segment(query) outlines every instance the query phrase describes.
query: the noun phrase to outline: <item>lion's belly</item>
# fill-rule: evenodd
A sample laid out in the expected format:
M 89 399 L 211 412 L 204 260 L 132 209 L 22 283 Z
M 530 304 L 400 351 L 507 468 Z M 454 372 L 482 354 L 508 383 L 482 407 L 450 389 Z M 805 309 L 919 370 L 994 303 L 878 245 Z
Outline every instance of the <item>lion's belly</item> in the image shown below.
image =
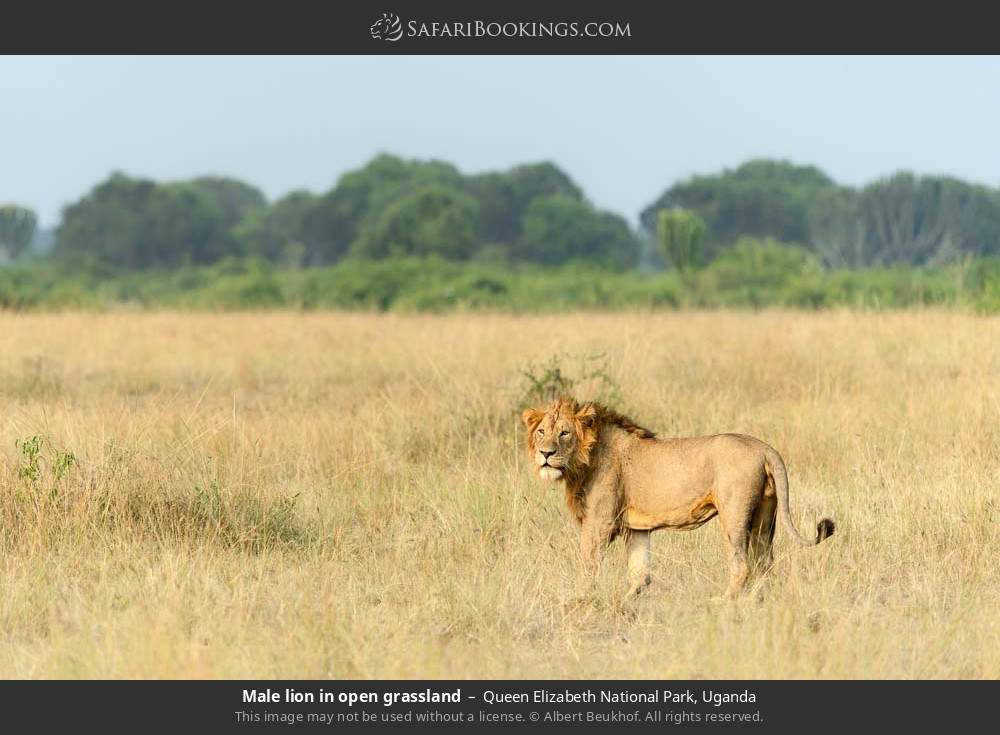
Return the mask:
M 717 514 L 717 504 L 714 490 L 718 485 L 718 474 L 708 445 L 711 439 L 698 439 L 644 442 L 635 447 L 634 453 L 623 463 L 622 488 L 624 492 L 625 522 L 631 528 L 638 530 L 650 530 L 660 528 L 695 528 L 704 524 Z
M 703 496 L 683 505 L 661 508 L 643 507 L 647 504 L 628 504 L 625 513 L 625 522 L 628 527 L 635 530 L 650 530 L 662 528 L 691 529 L 703 525 L 717 514 L 714 495 L 710 492 Z

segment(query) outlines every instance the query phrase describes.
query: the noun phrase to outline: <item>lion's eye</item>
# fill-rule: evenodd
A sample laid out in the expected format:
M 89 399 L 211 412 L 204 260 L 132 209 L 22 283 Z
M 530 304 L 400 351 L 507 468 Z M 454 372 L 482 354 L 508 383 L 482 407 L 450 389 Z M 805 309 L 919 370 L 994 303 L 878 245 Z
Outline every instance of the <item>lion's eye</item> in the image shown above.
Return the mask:
M 564 437 L 569 435 L 570 433 L 570 431 L 566 430 L 562 430 L 564 431 L 560 432 L 560 437 Z
M 540 435 L 544 435 L 544 431 L 542 428 L 538 428 L 540 429 L 537 429 L 537 434 Z

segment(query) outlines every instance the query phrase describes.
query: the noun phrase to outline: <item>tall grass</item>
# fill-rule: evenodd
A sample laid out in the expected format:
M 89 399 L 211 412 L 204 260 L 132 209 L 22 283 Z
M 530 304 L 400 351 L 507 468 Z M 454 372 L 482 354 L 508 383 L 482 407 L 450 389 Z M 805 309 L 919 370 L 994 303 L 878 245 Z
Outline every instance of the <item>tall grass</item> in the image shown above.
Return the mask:
M 0 315 L 0 677 L 1000 677 L 1000 351 L 1000 319 L 948 311 L 857 313 L 837 310 L 819 313 L 776 311 L 534 315 L 425 315 L 318 313 L 81 313 Z M 666 436 L 741 430 L 776 445 L 789 463 L 793 514 L 802 528 L 824 513 L 838 520 L 838 534 L 817 549 L 795 549 L 779 529 L 776 566 L 764 595 L 733 606 L 713 601 L 727 582 L 724 548 L 716 521 L 697 531 L 654 533 L 654 583 L 633 621 L 615 614 L 624 560 L 616 544 L 605 565 L 594 606 L 568 614 L 577 534 L 558 491 L 536 482 L 525 461 L 516 410 L 555 384 L 585 396 L 603 394 Z

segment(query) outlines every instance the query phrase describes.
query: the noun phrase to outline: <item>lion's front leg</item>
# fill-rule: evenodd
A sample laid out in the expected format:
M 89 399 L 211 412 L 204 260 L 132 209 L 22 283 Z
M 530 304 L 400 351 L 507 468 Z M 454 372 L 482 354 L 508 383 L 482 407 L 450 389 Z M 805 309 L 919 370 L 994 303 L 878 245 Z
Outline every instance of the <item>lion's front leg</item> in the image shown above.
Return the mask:
M 597 577 L 609 538 L 605 536 L 592 526 L 588 528 L 586 524 L 581 532 L 577 584 L 577 591 L 581 596 L 590 592 Z
M 647 530 L 629 530 L 627 537 L 628 581 L 628 590 L 626 596 L 626 602 L 640 595 L 645 588 L 650 584 L 650 563 L 651 549 L 650 538 L 651 532 Z
M 612 503 L 597 502 L 589 506 L 582 522 L 580 543 L 577 591 L 580 596 L 586 596 L 591 592 L 599 571 L 605 552 L 613 537 L 616 529 L 615 507 Z
M 604 531 L 602 525 L 585 517 L 582 523 L 581 529 L 577 575 L 573 593 L 566 604 L 565 611 L 572 612 L 588 606 L 592 603 L 592 595 L 605 550 L 611 539 L 611 534 Z

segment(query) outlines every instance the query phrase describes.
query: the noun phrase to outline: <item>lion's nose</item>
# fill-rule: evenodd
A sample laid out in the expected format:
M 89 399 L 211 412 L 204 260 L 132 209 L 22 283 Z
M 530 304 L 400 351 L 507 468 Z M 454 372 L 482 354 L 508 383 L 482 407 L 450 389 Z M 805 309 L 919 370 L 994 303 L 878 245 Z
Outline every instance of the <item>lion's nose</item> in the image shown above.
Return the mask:
M 554 454 L 556 450 L 545 451 L 547 450 L 540 450 L 540 452 L 543 456 L 543 457 L 547 458 Z

